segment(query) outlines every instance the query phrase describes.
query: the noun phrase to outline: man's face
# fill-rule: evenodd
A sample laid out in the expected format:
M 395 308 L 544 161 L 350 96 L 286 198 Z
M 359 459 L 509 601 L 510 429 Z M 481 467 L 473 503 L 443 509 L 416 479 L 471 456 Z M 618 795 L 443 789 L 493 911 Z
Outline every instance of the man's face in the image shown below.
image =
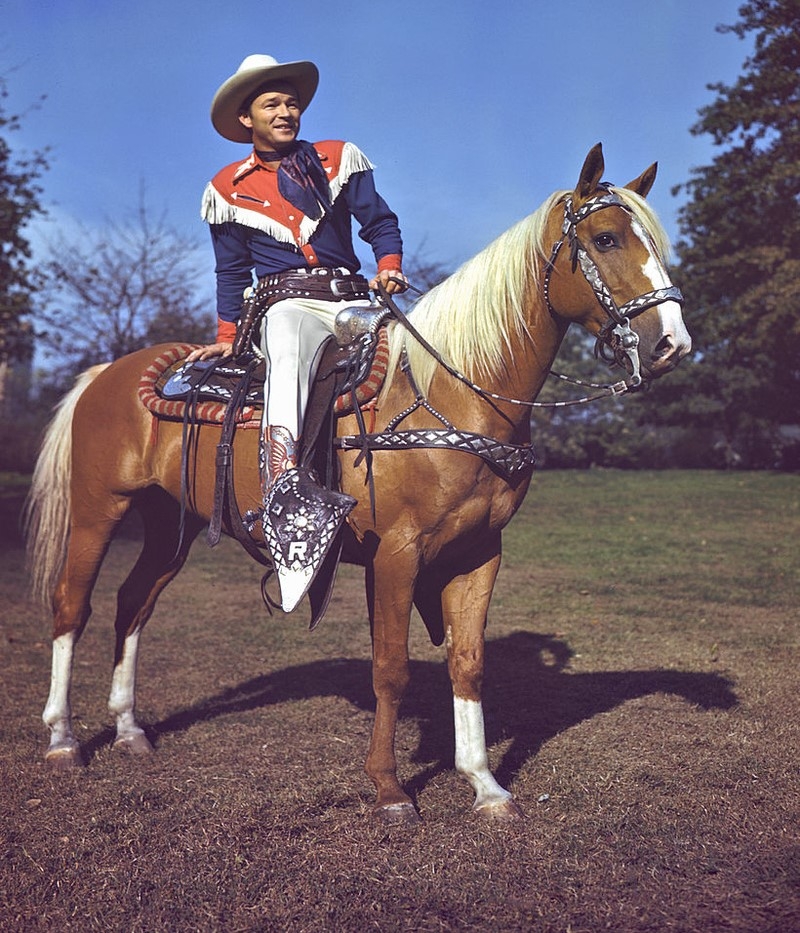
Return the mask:
M 239 116 L 240 123 L 252 131 L 254 147 L 258 150 L 279 152 L 291 146 L 297 137 L 300 126 L 300 107 L 296 91 L 290 84 L 280 82 L 269 86 L 252 101 L 247 112 Z

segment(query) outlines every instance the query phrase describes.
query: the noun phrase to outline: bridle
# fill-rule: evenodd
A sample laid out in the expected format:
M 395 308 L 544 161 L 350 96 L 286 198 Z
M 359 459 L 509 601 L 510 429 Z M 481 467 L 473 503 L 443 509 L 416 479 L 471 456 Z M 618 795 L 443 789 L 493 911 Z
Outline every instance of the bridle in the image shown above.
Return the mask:
M 630 320 L 649 308 L 667 300 L 684 301 L 678 287 L 659 288 L 617 306 L 598 269 L 577 235 L 577 225 L 593 212 L 612 206 L 620 206 L 633 216 L 633 211 L 606 185 L 603 192 L 584 203 L 578 211 L 573 210 L 571 197 L 566 197 L 561 239 L 553 245 L 542 286 L 548 312 L 559 317 L 549 298 L 550 277 L 564 241 L 569 243 L 574 273 L 578 265 L 609 319 L 600 329 L 596 337 L 595 354 L 610 363 L 629 370 L 628 379 L 609 386 L 592 386 L 603 390 L 600 395 L 565 402 L 541 403 L 506 397 L 480 387 L 445 361 L 441 355 L 416 329 L 411 321 L 396 305 L 382 283 L 377 284 L 381 302 L 391 314 L 444 369 L 495 408 L 497 402 L 529 407 L 558 407 L 592 401 L 603 396 L 615 395 L 637 389 L 642 385 L 638 349 L 639 337 L 630 327 Z M 360 434 L 334 438 L 333 445 L 338 449 L 359 451 L 355 467 L 365 458 L 374 512 L 371 466 L 372 452 L 376 450 L 404 450 L 418 448 L 439 448 L 462 451 L 482 458 L 509 479 L 531 470 L 536 459 L 531 445 L 506 443 L 468 431 L 458 429 L 433 407 L 416 385 L 404 354 L 401 363 L 415 395 L 415 401 L 398 415 L 378 434 L 368 433 L 360 420 Z M 439 428 L 399 429 L 402 422 L 422 407 L 443 425 Z M 408 285 L 404 280 L 393 278 L 397 284 Z M 561 376 L 568 381 L 583 385 L 587 384 Z
M 630 371 L 625 384 L 629 390 L 637 388 L 642 384 L 638 349 L 639 337 L 630 327 L 630 321 L 649 308 L 668 300 L 683 304 L 683 297 L 677 286 L 659 288 L 632 299 L 620 307 L 616 303 L 598 268 L 578 236 L 577 228 L 581 221 L 595 212 L 612 206 L 621 208 L 633 216 L 632 211 L 607 183 L 602 183 L 603 192 L 587 200 L 577 211 L 573 210 L 572 195 L 564 199 L 564 216 L 561 238 L 554 244 L 547 263 L 543 286 L 546 305 L 551 314 L 558 316 L 550 300 L 550 279 L 560 251 L 565 242 L 569 245 L 573 274 L 578 266 L 608 318 L 597 334 L 595 346 L 595 356 L 612 365 L 618 365 Z

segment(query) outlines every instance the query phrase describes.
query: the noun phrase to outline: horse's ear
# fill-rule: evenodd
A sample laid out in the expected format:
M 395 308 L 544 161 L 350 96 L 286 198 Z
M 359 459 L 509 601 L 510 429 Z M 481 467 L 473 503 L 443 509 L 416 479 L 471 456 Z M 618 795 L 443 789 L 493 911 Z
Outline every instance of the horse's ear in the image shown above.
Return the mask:
M 602 178 L 604 170 L 604 161 L 601 143 L 597 143 L 589 152 L 584 162 L 574 194 L 574 206 L 576 210 L 596 190 Z
M 642 197 L 646 197 L 653 185 L 656 177 L 658 164 L 656 161 L 637 178 L 625 185 L 625 188 L 633 191 Z

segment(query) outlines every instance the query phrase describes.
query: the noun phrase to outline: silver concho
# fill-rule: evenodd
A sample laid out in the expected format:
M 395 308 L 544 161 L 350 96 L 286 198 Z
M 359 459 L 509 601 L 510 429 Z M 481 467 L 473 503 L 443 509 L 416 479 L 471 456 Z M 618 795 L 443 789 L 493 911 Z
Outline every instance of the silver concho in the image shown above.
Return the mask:
M 334 325 L 336 339 L 339 346 L 344 347 L 352 343 L 365 333 L 375 333 L 380 325 L 389 313 L 387 308 L 379 304 L 359 305 L 348 306 L 339 311 L 336 316 Z

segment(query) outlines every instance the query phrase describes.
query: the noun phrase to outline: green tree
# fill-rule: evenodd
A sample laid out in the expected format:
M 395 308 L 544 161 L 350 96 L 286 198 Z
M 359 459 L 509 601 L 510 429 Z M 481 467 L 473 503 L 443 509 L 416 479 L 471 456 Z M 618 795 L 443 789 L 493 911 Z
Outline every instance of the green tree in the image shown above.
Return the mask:
M 669 449 L 671 439 L 669 433 L 646 424 L 639 424 L 636 415 L 635 396 L 610 396 L 606 388 L 624 380 L 624 372 L 618 368 L 611 368 L 594 357 L 594 339 L 580 328 L 572 326 L 567 332 L 551 371 L 532 412 L 533 441 L 539 465 L 551 468 L 583 468 L 597 466 L 624 468 L 661 467 L 673 464 Z M 591 403 L 563 404 L 589 398 Z
M 31 249 L 24 228 L 34 218 L 45 213 L 40 201 L 41 189 L 37 181 L 48 167 L 45 152 L 35 153 L 27 158 L 15 158 L 7 136 L 21 127 L 21 116 L 7 113 L 5 103 L 8 94 L 6 81 L 0 76 L 0 365 L 29 358 L 32 351 L 32 334 L 28 320 L 32 307 L 32 296 L 38 285 L 29 264 Z
M 678 215 L 682 237 L 676 248 L 679 264 L 676 277 L 685 294 L 687 323 L 695 341 L 695 357 L 680 368 L 651 402 L 642 406 L 649 416 L 692 425 L 724 462 L 753 467 L 770 466 L 779 460 L 786 440 L 781 428 L 800 423 L 800 140 L 800 0 L 750 0 L 740 7 L 738 24 L 718 27 L 719 31 L 754 38 L 753 50 L 734 85 L 711 84 L 718 97 L 701 111 L 691 133 L 710 135 L 720 151 L 709 165 L 694 169 L 690 181 L 676 189 L 690 196 Z

